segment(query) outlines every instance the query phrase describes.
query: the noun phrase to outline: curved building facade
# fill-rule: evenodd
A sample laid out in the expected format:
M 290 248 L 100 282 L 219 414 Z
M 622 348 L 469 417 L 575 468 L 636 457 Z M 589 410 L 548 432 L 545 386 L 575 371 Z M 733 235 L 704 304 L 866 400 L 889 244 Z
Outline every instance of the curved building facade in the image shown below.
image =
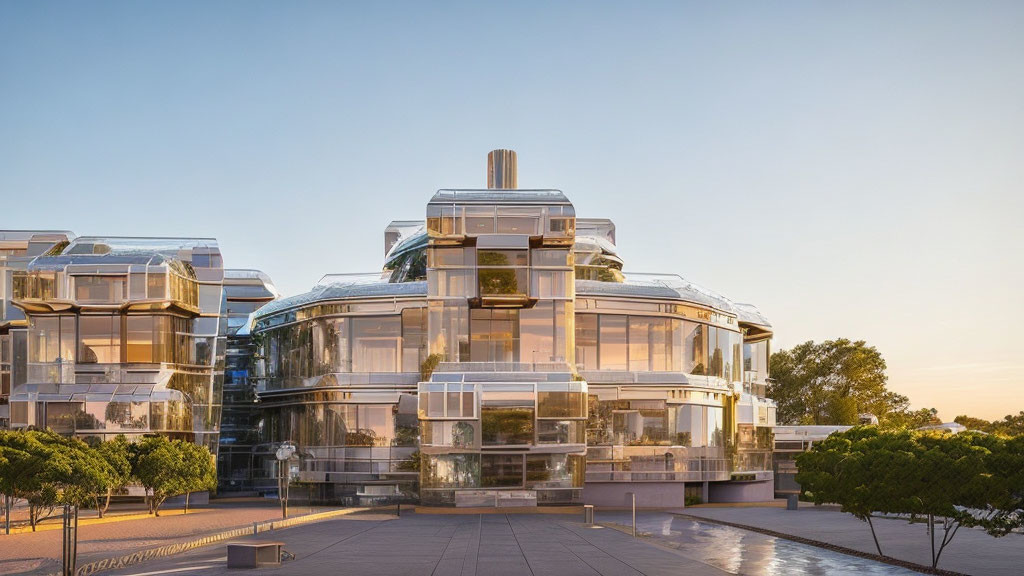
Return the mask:
M 10 269 L 10 301 L 24 319 L 8 323 L 13 352 L 22 354 L 8 393 L 10 428 L 45 427 L 96 442 L 120 434 L 133 438 L 152 432 L 193 441 L 217 451 L 221 413 L 225 336 L 222 315 L 223 268 L 216 240 L 208 239 L 77 237 L 68 236 Z M 20 329 L 27 341 L 24 345 L 14 342 Z
M 292 473 L 315 487 L 314 498 L 358 501 L 417 491 L 423 503 L 462 506 L 584 502 L 619 506 L 626 491 L 637 493 L 639 505 L 680 506 L 687 494 L 707 500 L 771 499 L 771 435 L 775 407 L 764 395 L 771 326 L 753 306 L 738 304 L 676 276 L 626 274 L 616 248 L 614 223 L 603 219 L 577 219 L 572 203 L 560 191 L 501 188 L 515 185 L 515 153 L 491 154 L 488 190 L 439 190 L 427 203 L 424 221 L 395 221 L 386 228 L 383 272 L 360 276 L 328 275 L 311 292 L 269 303 L 254 314 L 253 341 L 257 351 L 257 393 L 262 413 L 259 453 L 269 457 L 279 442 L 293 441 L 300 447 L 289 467 Z M 276 461 L 262 458 L 269 489 Z

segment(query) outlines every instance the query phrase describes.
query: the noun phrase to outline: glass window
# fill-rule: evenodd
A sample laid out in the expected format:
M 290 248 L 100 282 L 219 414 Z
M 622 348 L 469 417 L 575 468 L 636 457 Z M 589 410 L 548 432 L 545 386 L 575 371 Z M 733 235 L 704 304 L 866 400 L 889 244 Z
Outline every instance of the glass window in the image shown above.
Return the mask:
M 482 454 L 481 459 L 481 487 L 523 487 L 524 464 L 522 454 Z
M 540 218 L 541 214 L 539 209 L 527 207 L 498 207 L 497 214 L 498 221 L 497 230 L 499 234 L 517 234 L 536 235 L 540 233 L 539 226 Z
M 542 419 L 537 421 L 537 438 L 538 444 L 583 444 L 585 441 L 585 422 L 572 420 L 546 420 Z
M 533 443 L 534 431 L 534 410 L 532 406 L 523 406 L 520 401 L 498 401 L 490 400 L 484 402 L 481 407 L 482 443 L 488 446 L 523 445 L 529 445 Z
M 468 297 L 472 295 L 474 273 L 473 269 L 442 269 L 436 270 L 432 269 L 427 271 L 428 284 L 431 296 L 444 297 Z
M 472 254 L 472 248 L 444 248 L 436 247 L 428 249 L 428 264 L 431 268 L 452 266 L 453 267 L 460 267 L 469 265 L 473 265 L 473 261 L 469 259 Z
M 79 339 L 78 362 L 83 363 L 120 363 L 120 316 L 106 315 L 108 316 L 80 316 L 79 321 Z
M 571 488 L 580 484 L 574 484 L 574 479 L 582 481 L 575 472 L 574 459 L 571 455 L 563 454 L 528 454 L 526 458 L 526 486 L 531 489 L 542 488 Z
M 628 369 L 627 362 L 627 317 L 623 315 L 611 315 L 601 314 L 599 322 L 600 337 L 599 342 L 600 370 L 618 370 L 623 371 Z
M 222 287 L 219 285 L 200 284 L 199 287 L 199 307 L 204 313 L 219 312 L 222 302 Z
M 685 356 L 686 361 L 683 367 L 685 373 L 697 375 L 702 375 L 708 373 L 707 358 L 706 333 L 704 325 L 684 320 L 683 325 Z
M 527 262 L 528 254 L 526 250 L 477 250 L 477 264 L 480 266 L 527 266 Z
M 531 296 L 537 298 L 566 298 L 570 295 L 567 287 L 572 278 L 570 271 L 534 269 L 532 272 L 532 277 Z
M 483 234 L 493 234 L 495 230 L 494 206 L 467 206 L 465 209 L 465 224 L 466 234 L 476 235 Z
M 654 323 L 651 318 L 631 316 L 628 319 L 629 333 L 628 337 L 629 347 L 629 371 L 651 371 L 651 345 L 653 338 Z
M 31 316 L 30 320 L 29 341 L 29 362 L 47 363 L 56 361 L 59 354 L 60 342 L 60 319 L 56 316 Z
M 80 402 L 47 402 L 45 405 L 45 425 L 54 431 L 60 433 L 71 433 L 75 431 L 77 422 L 84 413 L 84 403 Z
M 524 295 L 528 293 L 529 281 L 529 268 L 486 268 L 482 267 L 477 270 L 479 296 L 497 296 Z
M 493 309 L 470 309 L 470 349 L 469 360 L 475 362 L 517 362 L 519 350 L 519 310 Z
M 707 432 L 706 436 L 709 446 L 717 447 L 724 446 L 724 420 L 722 407 L 707 407 Z
M 423 488 L 475 488 L 480 486 L 480 479 L 481 467 L 480 456 L 476 454 L 447 454 L 443 455 L 422 455 L 423 483 Z
M 130 363 L 147 363 L 154 362 L 154 348 L 153 344 L 154 320 L 153 316 L 127 316 L 126 321 L 126 361 Z
M 166 289 L 166 274 L 161 271 L 149 273 L 147 277 L 147 294 L 149 299 L 158 299 L 163 300 L 167 298 Z
M 532 264 L 535 266 L 567 266 L 571 265 L 570 260 L 570 251 L 563 249 L 534 249 L 532 252 Z
M 538 416 L 542 418 L 579 418 L 586 417 L 585 408 L 585 396 L 584 392 L 566 391 L 538 391 Z
M 399 360 L 401 356 L 401 315 L 365 317 L 353 317 L 349 319 L 352 323 L 353 355 L 352 353 L 353 372 L 361 373 L 368 372 L 397 372 L 399 368 Z
M 552 302 L 540 302 L 530 309 L 523 309 L 520 313 L 520 359 L 525 362 L 532 363 L 544 363 L 556 361 L 558 355 L 554 349 L 554 307 Z
M 126 294 L 126 278 L 122 276 L 75 276 L 75 289 L 76 301 L 84 303 L 118 303 L 124 301 Z
M 578 370 L 598 370 L 598 314 L 578 314 L 575 319 L 576 347 L 576 362 Z
M 411 308 L 403 310 L 402 315 L 402 372 L 418 372 L 426 356 L 427 340 L 427 308 Z
M 129 284 L 130 296 L 132 300 L 141 300 L 146 298 L 146 273 L 131 273 L 129 279 Z

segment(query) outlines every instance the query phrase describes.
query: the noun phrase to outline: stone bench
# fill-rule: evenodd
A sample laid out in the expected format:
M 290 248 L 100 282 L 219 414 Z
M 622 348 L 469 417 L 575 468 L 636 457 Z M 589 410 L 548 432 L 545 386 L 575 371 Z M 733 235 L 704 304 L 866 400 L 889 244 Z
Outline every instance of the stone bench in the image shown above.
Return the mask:
M 265 564 L 281 564 L 283 542 L 269 541 L 247 541 L 227 543 L 227 568 L 256 568 Z

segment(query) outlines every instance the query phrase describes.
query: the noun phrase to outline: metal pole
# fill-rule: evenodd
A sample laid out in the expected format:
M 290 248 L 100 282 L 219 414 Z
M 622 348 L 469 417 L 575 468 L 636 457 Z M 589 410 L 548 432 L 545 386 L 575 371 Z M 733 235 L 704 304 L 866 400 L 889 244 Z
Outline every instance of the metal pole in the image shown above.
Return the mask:
M 71 542 L 71 568 L 69 576 L 75 576 L 77 568 L 77 541 L 78 519 L 78 505 L 72 507 L 73 519 L 72 519 Z
M 285 493 L 284 494 L 284 502 L 283 517 L 287 519 L 288 511 L 288 505 L 290 482 L 290 477 L 288 467 L 286 461 L 281 464 L 285 465 L 284 486 Z
M 63 506 L 62 524 L 62 533 L 61 537 L 62 549 L 62 556 L 61 561 L 62 569 L 61 576 L 68 576 L 69 555 L 68 552 L 68 536 L 69 524 L 68 520 L 69 512 L 69 506 L 67 505 Z
M 77 556 L 77 537 L 78 511 L 76 506 L 65 505 L 63 513 L 62 534 L 62 576 L 75 576 Z
M 630 493 L 631 498 L 632 516 L 632 535 L 635 539 L 636 535 L 636 496 L 634 491 Z
M 283 473 L 283 464 L 281 460 L 278 460 L 278 476 L 279 500 L 281 508 L 282 514 L 282 518 L 286 518 L 286 508 L 284 496 Z
M 13 498 L 9 495 L 5 495 L 5 534 L 10 535 L 11 522 L 12 502 Z

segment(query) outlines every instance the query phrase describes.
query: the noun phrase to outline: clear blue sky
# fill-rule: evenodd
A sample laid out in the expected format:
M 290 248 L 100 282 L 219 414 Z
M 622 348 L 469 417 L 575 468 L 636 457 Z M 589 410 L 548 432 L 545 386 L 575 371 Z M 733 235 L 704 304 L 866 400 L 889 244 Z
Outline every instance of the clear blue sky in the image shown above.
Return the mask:
M 63 228 L 85 234 L 217 236 L 228 266 L 263 268 L 289 294 L 305 291 L 323 272 L 379 270 L 383 228 L 391 218 L 423 218 L 425 202 L 437 187 L 485 185 L 485 152 L 505 146 L 519 151 L 520 187 L 559 187 L 574 201 L 579 215 L 614 218 L 628 270 L 676 272 L 736 299 L 757 303 L 777 327 L 776 347 L 835 337 L 861 338 L 879 347 L 889 362 L 891 387 L 949 419 L 962 412 L 992 418 L 1024 409 L 1024 363 L 1021 347 L 1024 271 L 1024 2 L 491 3 L 483 3 L 30 2 L 0 1 L 0 228 Z

